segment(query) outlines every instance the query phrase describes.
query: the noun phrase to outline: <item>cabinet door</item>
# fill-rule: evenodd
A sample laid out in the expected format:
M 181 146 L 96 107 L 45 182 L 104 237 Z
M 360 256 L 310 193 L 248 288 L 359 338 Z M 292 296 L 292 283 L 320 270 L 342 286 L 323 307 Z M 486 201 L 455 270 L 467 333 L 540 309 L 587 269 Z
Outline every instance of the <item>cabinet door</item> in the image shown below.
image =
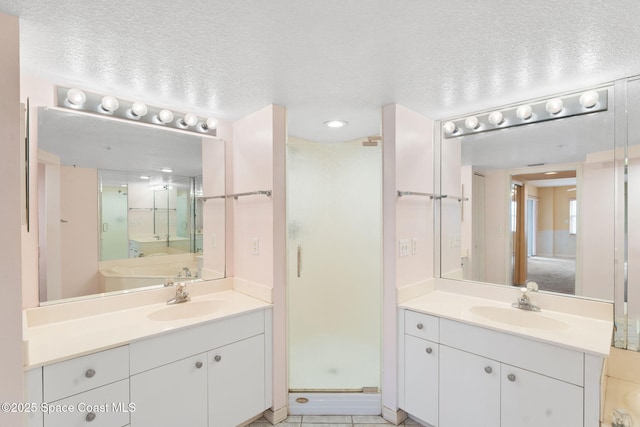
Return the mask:
M 438 344 L 409 335 L 405 335 L 405 406 L 404 410 L 415 417 L 434 426 L 438 426 L 438 370 L 439 348 Z
M 535 373 L 503 364 L 501 373 L 502 395 L 501 416 L 502 426 L 527 427 L 537 427 L 541 426 L 550 427 L 583 427 L 583 388 Z
M 209 373 L 209 427 L 226 427 L 235 426 L 259 414 L 266 409 L 265 402 L 265 356 L 264 333 L 208 352 Z
M 489 359 L 441 345 L 440 350 L 440 427 L 459 427 L 464 426 L 485 427 L 495 427 L 500 425 L 500 363 Z M 517 427 L 517 424 L 506 424 L 502 426 Z
M 201 427 L 207 426 L 207 354 L 203 353 L 134 375 L 130 379 L 131 401 L 135 406 L 135 412 L 131 412 L 131 427 L 174 427 L 178 426 Z

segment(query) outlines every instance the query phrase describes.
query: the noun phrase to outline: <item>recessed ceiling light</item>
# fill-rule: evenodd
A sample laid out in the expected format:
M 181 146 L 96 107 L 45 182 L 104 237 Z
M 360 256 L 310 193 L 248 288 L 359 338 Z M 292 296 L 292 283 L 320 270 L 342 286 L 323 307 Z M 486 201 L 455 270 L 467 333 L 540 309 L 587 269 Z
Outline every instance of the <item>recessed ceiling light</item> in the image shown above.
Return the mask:
M 559 172 L 552 171 L 554 172 L 549 172 L 543 173 L 546 175 L 554 175 L 558 173 Z
M 348 122 L 347 122 L 343 120 L 332 120 L 322 123 L 326 126 L 332 128 L 340 128 L 348 125 Z
M 173 169 L 172 168 L 164 167 L 166 168 L 162 168 L 161 171 L 165 173 L 172 173 L 173 171 Z
M 140 178 L 141 179 L 146 180 L 150 179 L 150 176 L 145 175 L 141 175 Z

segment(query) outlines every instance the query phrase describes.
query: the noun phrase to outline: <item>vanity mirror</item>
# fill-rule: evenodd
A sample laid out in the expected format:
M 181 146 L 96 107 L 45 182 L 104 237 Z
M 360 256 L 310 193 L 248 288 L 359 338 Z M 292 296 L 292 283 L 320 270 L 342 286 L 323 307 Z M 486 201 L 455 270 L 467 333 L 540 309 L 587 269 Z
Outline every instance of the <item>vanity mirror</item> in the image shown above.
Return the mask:
M 40 303 L 57 300 L 162 285 L 169 280 L 211 279 L 224 277 L 225 199 L 206 199 L 202 197 L 224 195 L 224 142 L 215 138 L 59 109 L 39 108 L 37 113 L 39 158 L 38 165 L 40 268 Z M 207 166 L 203 177 L 203 160 Z
M 537 281 L 541 290 L 608 300 L 614 300 L 614 278 L 621 242 L 616 240 L 616 183 L 622 172 L 623 150 L 616 150 L 614 134 L 614 85 L 598 89 L 607 105 L 599 105 L 590 110 L 579 103 L 581 92 L 558 97 L 565 101 L 561 110 L 570 112 L 564 116 L 545 109 L 546 99 L 500 108 L 502 121 L 490 111 L 478 115 L 480 123 L 470 122 L 464 117 L 443 123 L 441 137 L 441 194 L 461 194 L 461 200 L 449 198 L 440 199 L 441 213 L 441 276 L 504 285 L 523 285 L 528 281 Z M 521 105 L 534 105 L 532 117 L 528 118 L 516 112 Z M 463 130 L 456 135 L 454 122 Z

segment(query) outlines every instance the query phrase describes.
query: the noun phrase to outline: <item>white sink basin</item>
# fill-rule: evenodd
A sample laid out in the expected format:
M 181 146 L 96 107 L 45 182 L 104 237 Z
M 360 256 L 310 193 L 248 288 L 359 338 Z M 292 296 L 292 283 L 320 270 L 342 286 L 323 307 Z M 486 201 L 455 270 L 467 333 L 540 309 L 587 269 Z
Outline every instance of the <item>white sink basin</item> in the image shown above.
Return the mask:
M 508 308 L 489 306 L 475 306 L 470 309 L 472 314 L 482 317 L 489 320 L 513 326 L 535 329 L 552 330 L 560 330 L 567 329 L 568 325 L 561 321 L 544 315 L 538 312 L 534 312 L 512 308 Z
M 150 320 L 159 321 L 169 321 L 189 318 L 198 317 L 211 314 L 222 309 L 223 305 L 223 301 L 213 300 L 207 301 L 188 301 L 188 302 L 171 305 L 151 313 L 147 316 Z

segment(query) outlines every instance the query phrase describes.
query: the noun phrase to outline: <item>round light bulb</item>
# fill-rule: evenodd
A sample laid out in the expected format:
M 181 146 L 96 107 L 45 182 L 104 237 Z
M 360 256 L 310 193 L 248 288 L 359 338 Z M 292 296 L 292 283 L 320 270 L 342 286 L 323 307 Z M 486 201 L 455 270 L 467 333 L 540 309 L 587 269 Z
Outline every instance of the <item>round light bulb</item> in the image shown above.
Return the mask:
M 182 120 L 182 123 L 188 127 L 190 127 L 194 126 L 198 123 L 198 119 L 196 115 L 192 113 L 187 113 Z
M 131 114 L 136 118 L 142 117 L 146 115 L 148 111 L 147 105 L 141 102 L 134 102 L 131 107 Z
M 490 113 L 488 117 L 488 122 L 495 126 L 496 126 L 500 125 L 504 120 L 503 114 L 502 113 L 498 111 L 493 111 L 495 112 Z
M 592 108 L 597 104 L 599 100 L 599 96 L 598 92 L 594 91 L 589 91 L 584 93 L 580 96 L 579 101 L 582 106 L 587 109 Z
M 523 120 L 527 120 L 531 118 L 533 114 L 531 105 L 524 105 L 519 107 L 518 107 L 516 111 L 516 115 L 519 119 Z
M 448 135 L 450 135 L 456 132 L 457 131 L 457 127 L 454 122 L 450 121 L 448 121 L 444 123 L 442 127 L 444 133 Z
M 101 103 L 101 107 L 103 111 L 108 113 L 112 113 L 117 110 L 119 106 L 119 102 L 118 101 L 115 97 L 108 95 L 103 97 Z
M 477 117 L 475 116 L 470 116 L 472 117 L 468 117 L 465 121 L 465 127 L 470 130 L 474 130 L 478 128 L 479 126 L 479 122 Z
M 67 95 L 67 102 L 73 106 L 82 106 L 86 101 L 86 96 L 84 92 L 76 88 L 72 88 L 68 90 Z
M 561 112 L 563 108 L 563 102 L 560 98 L 555 98 L 548 101 L 545 106 L 546 111 L 550 113 L 551 114 L 557 114 Z
M 170 110 L 162 109 L 158 114 L 158 118 L 160 122 L 164 124 L 171 123 L 173 120 L 173 114 Z
M 217 124 L 216 120 L 212 118 L 208 118 L 204 123 L 204 129 L 208 130 L 215 129 L 216 129 Z

